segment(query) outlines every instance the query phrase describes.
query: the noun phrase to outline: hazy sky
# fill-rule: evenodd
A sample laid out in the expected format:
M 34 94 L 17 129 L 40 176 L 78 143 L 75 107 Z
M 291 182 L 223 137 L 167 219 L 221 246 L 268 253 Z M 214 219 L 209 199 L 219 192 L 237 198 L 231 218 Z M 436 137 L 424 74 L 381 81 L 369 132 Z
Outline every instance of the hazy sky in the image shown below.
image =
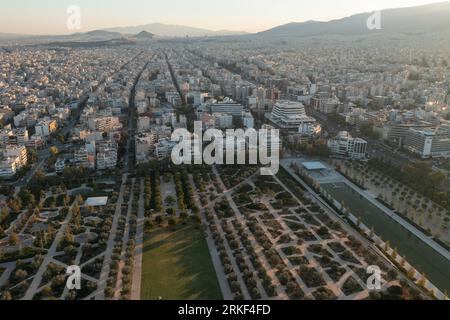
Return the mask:
M 69 5 L 78 5 L 81 9 L 81 31 L 87 31 L 105 27 L 138 25 L 157 22 L 192 26 L 215 30 L 241 30 L 251 32 L 261 31 L 275 26 L 291 22 L 301 22 L 309 20 L 315 20 L 324 21 L 347 16 L 357 13 L 395 7 L 405 7 L 440 2 L 431 0 L 314 0 L 310 1 L 298 0 L 11 0 L 1 0 L 0 7 L 1 16 L 0 23 L 0 33 L 48 34 L 63 34 L 75 32 L 66 28 L 66 22 L 68 18 L 67 9 Z

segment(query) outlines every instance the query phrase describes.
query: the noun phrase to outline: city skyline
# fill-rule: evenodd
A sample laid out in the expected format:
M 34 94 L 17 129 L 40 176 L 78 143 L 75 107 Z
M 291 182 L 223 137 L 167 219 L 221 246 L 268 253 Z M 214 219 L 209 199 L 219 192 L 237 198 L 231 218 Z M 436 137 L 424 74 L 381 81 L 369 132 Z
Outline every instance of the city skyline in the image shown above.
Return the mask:
M 345 17 L 360 13 L 393 8 L 410 7 L 443 2 L 439 1 L 422 0 L 380 1 L 359 1 L 351 0 L 340 3 L 328 0 L 323 0 L 310 4 L 305 1 L 283 0 L 283 5 L 273 10 L 273 5 L 267 0 L 260 1 L 248 0 L 243 4 L 235 0 L 229 1 L 223 6 L 219 6 L 219 1 L 194 0 L 189 2 L 176 0 L 171 0 L 156 4 L 148 1 L 134 0 L 132 4 L 111 0 L 106 4 L 104 0 L 94 3 L 84 0 L 72 1 L 66 0 L 62 1 L 46 0 L 37 3 L 33 1 L 25 0 L 18 3 L 7 3 L 2 5 L 4 11 L 9 13 L 0 23 L 0 33 L 12 34 L 45 35 L 68 34 L 124 26 L 133 26 L 154 23 L 180 25 L 217 31 L 223 30 L 253 33 L 266 30 L 276 26 L 294 22 L 303 22 L 311 20 L 320 21 L 328 21 Z M 69 30 L 66 25 L 68 17 L 67 8 L 75 4 L 81 8 L 81 30 Z M 271 10 L 271 17 L 266 16 L 267 10 Z M 220 16 L 214 13 L 221 11 Z

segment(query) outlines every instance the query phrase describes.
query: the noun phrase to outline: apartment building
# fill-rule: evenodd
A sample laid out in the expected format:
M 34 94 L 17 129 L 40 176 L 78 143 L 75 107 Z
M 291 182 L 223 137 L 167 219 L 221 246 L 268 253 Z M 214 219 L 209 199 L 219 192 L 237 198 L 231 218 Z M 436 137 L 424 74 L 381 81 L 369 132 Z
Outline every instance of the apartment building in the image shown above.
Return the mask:
M 358 138 L 353 138 L 349 133 L 344 131 L 339 133 L 335 138 L 328 140 L 328 146 L 330 150 L 336 157 L 349 159 L 354 160 L 365 160 L 367 157 L 367 148 L 368 144 L 365 140 Z
M 26 166 L 28 161 L 26 148 L 23 146 L 15 146 L 9 145 L 4 148 L 0 149 L 0 177 L 9 179 L 13 177 L 17 172 L 17 171 Z
M 122 126 L 118 117 L 108 116 L 103 116 L 99 117 L 93 117 L 89 118 L 88 122 L 88 126 L 90 130 L 94 131 L 105 132 L 109 132 L 119 130 L 123 127 Z
M 39 120 L 35 126 L 35 133 L 43 137 L 48 137 L 57 130 L 58 126 L 57 127 L 57 122 L 58 121 L 47 118 L 46 118 Z

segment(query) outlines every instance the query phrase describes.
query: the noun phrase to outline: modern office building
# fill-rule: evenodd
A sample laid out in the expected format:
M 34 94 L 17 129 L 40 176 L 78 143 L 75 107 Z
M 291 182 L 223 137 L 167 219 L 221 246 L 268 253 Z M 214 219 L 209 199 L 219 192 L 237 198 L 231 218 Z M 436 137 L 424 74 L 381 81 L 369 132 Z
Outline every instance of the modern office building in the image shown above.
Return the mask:
M 302 103 L 298 102 L 283 100 L 281 100 L 276 102 L 273 108 L 272 112 L 265 115 L 270 124 L 279 129 L 283 131 L 295 132 L 304 131 L 305 127 L 312 126 L 310 127 L 315 127 L 317 124 L 315 119 L 306 115 L 305 107 Z
M 387 133 L 388 140 L 392 143 L 394 143 L 400 147 L 404 145 L 406 137 L 410 129 L 422 130 L 431 129 L 435 127 L 431 124 L 422 122 L 423 123 L 390 123 L 386 125 Z
M 411 152 L 425 159 L 430 158 L 450 158 L 450 127 L 446 126 L 441 126 L 435 129 L 425 129 L 421 130 L 417 129 L 409 129 L 406 135 L 404 147 Z
M 210 107 L 213 114 L 218 113 L 226 114 L 234 116 L 241 116 L 244 109 L 244 107 L 240 104 L 232 102 L 223 102 L 221 103 L 216 103 L 211 105 Z

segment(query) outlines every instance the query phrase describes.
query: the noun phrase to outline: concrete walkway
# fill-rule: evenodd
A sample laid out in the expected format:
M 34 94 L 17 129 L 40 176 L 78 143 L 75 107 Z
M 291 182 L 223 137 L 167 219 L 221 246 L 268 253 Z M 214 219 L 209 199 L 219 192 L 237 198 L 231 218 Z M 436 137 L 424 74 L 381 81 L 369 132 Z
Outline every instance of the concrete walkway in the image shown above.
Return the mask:
M 116 206 L 116 210 L 114 216 L 106 251 L 105 252 L 105 257 L 101 273 L 99 282 L 98 289 L 99 294 L 96 296 L 96 300 L 105 300 L 104 290 L 106 289 L 107 283 L 106 284 L 109 274 L 110 270 L 111 258 L 114 247 L 115 240 L 117 229 L 118 221 L 121 214 L 124 193 L 126 186 L 127 175 L 125 174 L 122 178 L 122 183 Z
M 57 252 L 57 248 L 72 218 L 72 210 L 77 201 L 74 202 L 69 209 L 69 211 L 66 217 L 56 235 L 54 240 L 43 261 L 38 271 L 34 277 L 33 280 L 25 294 L 22 300 L 32 300 L 40 284 L 41 284 L 42 278 L 47 269 L 48 266 Z
M 134 262 L 133 278 L 132 283 L 131 296 L 131 300 L 141 300 L 141 287 L 142 265 L 143 252 L 144 234 L 145 213 L 144 204 L 144 181 L 142 178 L 140 181 L 140 193 L 138 205 L 138 214 L 136 234 L 136 244 Z
M 131 217 L 134 198 L 134 191 L 135 179 L 133 178 L 131 183 L 130 190 L 129 199 L 126 218 L 125 223 L 125 228 L 122 239 L 122 247 L 116 283 L 114 299 L 118 300 L 122 297 L 123 275 L 122 271 L 125 266 L 126 258 L 125 256 L 127 247 L 127 243 L 129 239 L 130 229 L 130 219 Z

